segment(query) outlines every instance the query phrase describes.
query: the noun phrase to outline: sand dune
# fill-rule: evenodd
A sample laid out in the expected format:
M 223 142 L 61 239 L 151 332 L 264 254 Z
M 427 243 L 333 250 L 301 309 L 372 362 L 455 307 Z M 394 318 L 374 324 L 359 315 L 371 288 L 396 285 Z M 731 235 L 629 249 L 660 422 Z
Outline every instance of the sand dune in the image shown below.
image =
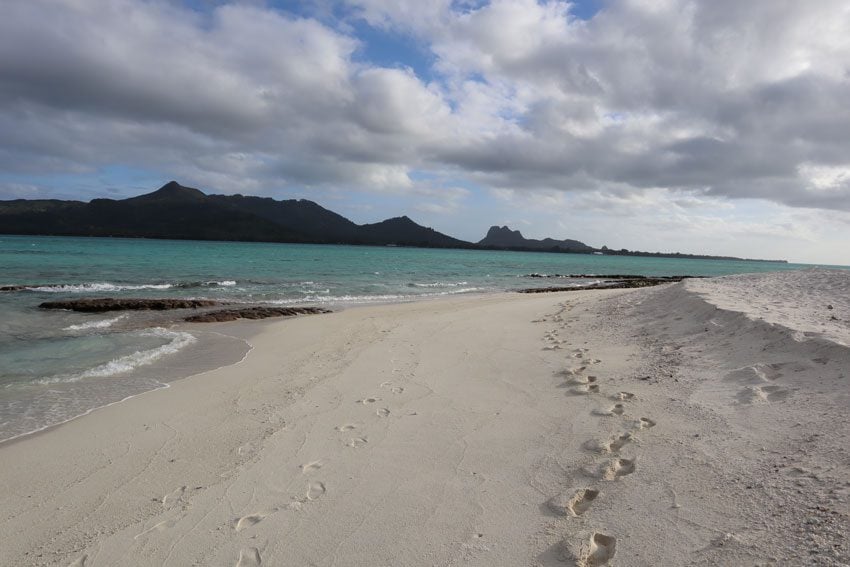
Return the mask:
M 645 289 L 526 296 L 500 295 L 353 309 L 327 316 L 266 323 L 222 323 L 217 330 L 245 337 L 255 348 L 243 363 L 189 378 L 31 437 L 0 446 L 2 565 L 572 565 L 581 567 L 649 565 L 843 565 L 850 562 L 848 423 L 850 352 L 842 343 L 843 300 L 832 296 L 846 284 L 844 273 L 803 272 L 793 275 L 724 278 Z M 774 314 L 766 294 L 783 299 Z

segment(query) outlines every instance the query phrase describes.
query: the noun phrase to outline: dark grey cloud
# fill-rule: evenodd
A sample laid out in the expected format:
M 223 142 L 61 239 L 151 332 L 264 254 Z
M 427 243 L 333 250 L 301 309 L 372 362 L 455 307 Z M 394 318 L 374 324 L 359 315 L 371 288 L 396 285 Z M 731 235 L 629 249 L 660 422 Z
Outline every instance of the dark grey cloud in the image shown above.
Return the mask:
M 428 80 L 407 69 L 385 69 L 358 60 L 362 44 L 345 21 L 331 27 L 328 8 L 322 21 L 289 16 L 252 3 L 218 3 L 210 13 L 198 14 L 177 3 L 118 0 L 32 0 L 7 3 L 0 24 L 0 165 L 6 173 L 80 172 L 116 163 L 179 174 L 217 190 L 232 191 L 287 185 L 399 190 L 415 187 L 410 172 L 463 178 L 498 189 L 578 192 L 604 190 L 691 192 L 719 198 L 758 198 L 794 206 L 850 210 L 850 194 L 843 171 L 850 171 L 850 63 L 850 16 L 843 0 L 802 3 L 783 0 L 625 0 L 609 3 L 589 22 L 574 20 L 565 1 L 505 0 L 481 3 L 350 0 L 343 11 L 395 32 L 412 35 L 435 55 L 434 77 Z

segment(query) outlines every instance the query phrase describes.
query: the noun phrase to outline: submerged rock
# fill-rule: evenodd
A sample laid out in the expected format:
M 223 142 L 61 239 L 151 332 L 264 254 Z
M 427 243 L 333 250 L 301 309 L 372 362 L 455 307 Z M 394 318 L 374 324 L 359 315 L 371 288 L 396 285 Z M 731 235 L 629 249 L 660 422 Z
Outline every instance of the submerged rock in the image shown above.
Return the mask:
M 639 277 L 630 277 L 627 279 L 623 279 L 590 284 L 585 285 L 533 288 L 516 290 L 520 293 L 539 293 L 569 291 L 578 291 L 592 289 L 612 289 L 635 288 L 647 287 L 665 284 L 666 283 L 679 282 L 691 276 Z
M 222 322 L 231 321 L 239 319 L 261 319 L 275 317 L 284 317 L 301 315 L 306 314 L 315 314 L 330 313 L 331 311 L 326 309 L 315 307 L 247 307 L 249 308 L 231 309 L 212 311 L 187 317 L 184 320 L 188 322 Z

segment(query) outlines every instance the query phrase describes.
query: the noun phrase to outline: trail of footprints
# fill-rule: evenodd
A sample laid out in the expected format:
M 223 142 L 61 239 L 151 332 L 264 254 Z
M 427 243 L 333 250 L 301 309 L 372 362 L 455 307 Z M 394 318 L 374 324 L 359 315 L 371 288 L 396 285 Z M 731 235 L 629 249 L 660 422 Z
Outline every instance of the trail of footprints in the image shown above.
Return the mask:
M 637 471 L 636 459 L 621 456 L 619 452 L 636 439 L 636 435 L 655 426 L 657 422 L 644 416 L 634 420 L 627 418 L 627 405 L 636 399 L 633 393 L 622 391 L 608 395 L 613 404 L 606 409 L 591 410 L 592 415 L 602 418 L 620 417 L 628 429 L 605 440 L 590 440 L 584 443 L 584 448 L 604 459 L 596 465 L 595 476 L 601 483 L 614 482 Z M 615 537 L 597 531 L 583 532 L 580 541 L 563 541 L 562 552 L 576 562 L 577 567 L 600 567 L 608 564 L 615 555 L 617 541 Z M 588 348 L 576 348 L 569 353 L 569 359 L 579 364 L 556 373 L 566 380 L 563 387 L 567 387 L 570 394 L 581 396 L 598 396 L 602 394 L 602 384 L 598 376 L 585 373 L 589 368 L 602 361 L 590 356 Z M 602 488 L 590 486 L 572 492 L 555 495 L 547 501 L 546 506 L 558 516 L 578 518 L 590 512 L 593 505 L 603 494 Z M 552 330 L 544 334 L 544 341 L 549 344 L 543 350 L 560 350 L 568 343 L 558 336 L 558 330 Z M 552 316 L 552 322 L 564 322 L 563 313 L 570 307 L 565 303 L 559 312 Z M 534 322 L 544 322 L 545 318 Z
M 308 480 L 305 491 L 300 498 L 296 498 L 285 508 L 291 510 L 301 510 L 306 505 L 319 499 L 328 491 L 324 482 L 317 480 Z M 251 513 L 235 519 L 231 526 L 234 531 L 241 532 L 250 528 L 260 523 L 267 517 L 283 508 L 274 508 L 270 510 Z M 245 567 L 262 565 L 260 550 L 255 547 L 248 547 L 241 550 L 235 567 Z M 315 460 L 300 465 L 302 475 L 309 476 L 315 474 L 323 468 L 324 464 L 322 460 Z M 187 487 L 182 487 L 162 498 L 163 505 L 168 507 L 180 502 Z M 344 423 L 334 428 L 337 432 L 348 435 L 353 435 L 358 428 L 358 423 Z M 367 444 L 368 440 L 366 436 L 354 436 L 349 438 L 345 445 L 354 448 L 360 448 Z M 395 395 L 403 394 L 404 387 L 394 385 L 390 382 L 384 382 L 379 386 Z M 357 404 L 368 406 L 382 402 L 382 397 L 373 396 L 356 400 Z M 391 414 L 391 410 L 386 407 L 379 407 L 374 414 L 379 418 L 388 418 Z

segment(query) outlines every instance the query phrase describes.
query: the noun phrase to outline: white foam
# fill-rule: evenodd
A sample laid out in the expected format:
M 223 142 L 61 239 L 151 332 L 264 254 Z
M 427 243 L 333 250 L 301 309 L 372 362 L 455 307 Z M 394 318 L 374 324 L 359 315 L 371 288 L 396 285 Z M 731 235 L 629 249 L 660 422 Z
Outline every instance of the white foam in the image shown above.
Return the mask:
M 308 295 L 302 297 L 267 301 L 266 303 L 278 305 L 288 305 L 308 303 L 343 304 L 380 303 L 413 301 L 417 299 L 483 291 L 483 288 L 473 287 L 466 287 L 437 292 L 406 295 L 398 294 L 366 295 L 352 295 L 330 296 Z
M 172 284 L 116 284 L 108 282 L 97 282 L 95 283 L 86 283 L 73 285 L 69 284 L 28 287 L 27 290 L 34 291 L 52 293 L 78 293 L 101 292 L 110 292 L 130 290 L 162 290 L 174 287 Z
M 444 282 L 422 283 L 412 283 L 411 285 L 414 287 L 431 288 L 452 287 L 456 287 L 468 285 L 468 282 L 464 281 L 459 282 Z
M 128 373 L 142 366 L 149 365 L 163 357 L 175 353 L 197 341 L 191 333 L 170 331 L 163 328 L 154 328 L 142 332 L 140 336 L 153 336 L 171 339 L 168 343 L 157 348 L 136 352 L 113 360 L 77 374 L 56 375 L 35 381 L 40 384 L 48 384 L 62 382 L 74 382 L 88 378 L 105 377 Z
M 101 329 L 110 327 L 115 323 L 127 317 L 127 315 L 126 314 L 110 319 L 91 321 L 66 327 L 62 330 L 69 331 L 78 331 L 94 329 Z

